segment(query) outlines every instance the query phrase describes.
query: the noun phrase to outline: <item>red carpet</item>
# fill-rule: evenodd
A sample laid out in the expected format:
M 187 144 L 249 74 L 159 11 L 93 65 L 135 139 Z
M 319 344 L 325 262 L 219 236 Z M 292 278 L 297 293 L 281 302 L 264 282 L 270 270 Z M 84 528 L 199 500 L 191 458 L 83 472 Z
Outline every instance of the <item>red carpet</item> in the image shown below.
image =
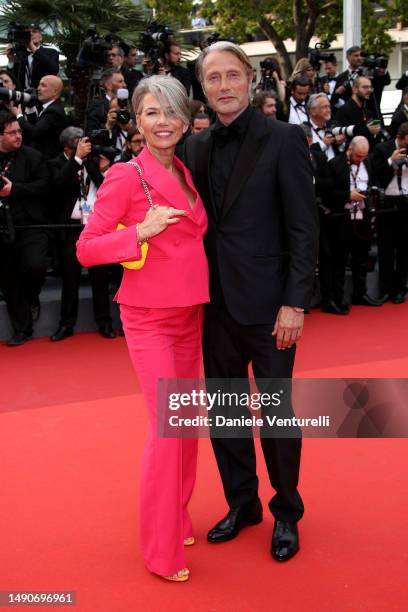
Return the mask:
M 77 591 L 77 609 L 81 612 L 175 611 L 179 612 L 328 611 L 377 611 L 406 609 L 408 601 L 406 516 L 408 509 L 408 490 L 406 474 L 406 440 L 305 440 L 300 484 L 307 511 L 300 527 L 301 553 L 288 564 L 278 565 L 269 556 L 272 520 L 268 513 L 262 525 L 244 530 L 237 540 L 217 546 L 205 543 L 205 531 L 226 511 L 218 476 L 208 440 L 201 440 L 198 482 L 191 507 L 198 543 L 187 551 L 192 579 L 184 585 L 169 584 L 145 572 L 139 552 L 137 500 L 139 465 L 146 425 L 143 401 L 130 367 L 123 338 L 111 342 L 92 334 L 79 334 L 57 345 L 41 338 L 15 350 L 0 346 L 1 375 L 1 423 L 0 470 L 1 504 L 0 539 L 0 590 Z M 298 351 L 297 376 L 407 376 L 408 304 L 401 306 L 386 305 L 380 309 L 354 308 L 350 317 L 335 317 L 314 312 L 306 319 L 306 332 Z M 260 454 L 261 496 L 265 509 L 270 491 Z

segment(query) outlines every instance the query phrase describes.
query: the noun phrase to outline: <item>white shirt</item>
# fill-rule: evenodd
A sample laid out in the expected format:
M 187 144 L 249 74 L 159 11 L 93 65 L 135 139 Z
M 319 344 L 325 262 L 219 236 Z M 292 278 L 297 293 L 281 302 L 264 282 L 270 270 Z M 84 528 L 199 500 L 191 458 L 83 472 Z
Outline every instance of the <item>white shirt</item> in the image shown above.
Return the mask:
M 298 125 L 304 122 L 307 122 L 309 118 L 306 111 L 306 105 L 297 103 L 295 99 L 291 95 L 290 102 L 289 123 Z
M 355 164 L 351 164 L 350 169 L 350 191 L 356 189 L 360 191 L 367 191 L 369 178 L 368 177 L 368 173 L 364 163 L 360 163 L 358 166 Z

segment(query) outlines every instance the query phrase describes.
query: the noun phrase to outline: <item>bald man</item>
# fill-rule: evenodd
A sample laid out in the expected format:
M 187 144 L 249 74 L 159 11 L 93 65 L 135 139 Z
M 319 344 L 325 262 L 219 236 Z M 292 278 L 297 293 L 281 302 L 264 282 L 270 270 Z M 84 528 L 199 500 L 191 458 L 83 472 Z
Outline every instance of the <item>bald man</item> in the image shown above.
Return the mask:
M 368 255 L 370 247 L 370 218 L 367 213 L 366 194 L 372 183 L 372 169 L 368 159 L 369 149 L 369 142 L 365 136 L 356 136 L 352 140 L 346 152 L 334 157 L 328 164 L 329 172 L 332 184 L 332 197 L 330 205 L 333 214 L 329 228 L 329 238 L 332 256 L 332 293 L 330 302 L 325 312 L 344 315 L 349 313 L 349 305 L 345 295 L 345 269 L 350 254 L 351 262 L 353 286 L 351 301 L 354 305 L 375 306 L 380 306 L 381 302 L 367 295 L 366 280 L 368 269 Z
M 63 105 L 60 99 L 63 87 L 63 82 L 58 76 L 52 75 L 48 75 L 41 78 L 37 90 L 39 103 L 39 107 L 27 108 L 24 115 L 20 106 L 13 107 L 12 112 L 16 117 L 22 130 L 24 144 L 31 146 L 43 154 L 45 159 L 50 159 L 56 156 L 59 152 L 59 137 L 61 132 L 67 125 L 67 120 Z

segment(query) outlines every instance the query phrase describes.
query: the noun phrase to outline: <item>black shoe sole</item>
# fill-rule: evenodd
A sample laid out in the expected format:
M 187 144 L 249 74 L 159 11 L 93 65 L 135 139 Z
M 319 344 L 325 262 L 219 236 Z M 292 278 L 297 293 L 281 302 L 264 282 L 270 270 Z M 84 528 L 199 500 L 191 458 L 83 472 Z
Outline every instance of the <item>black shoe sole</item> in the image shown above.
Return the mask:
M 297 547 L 291 554 L 283 558 L 278 557 L 274 555 L 274 554 L 271 550 L 271 555 L 274 560 L 280 563 L 282 563 L 290 560 L 291 559 L 299 552 L 300 548 L 301 547 Z

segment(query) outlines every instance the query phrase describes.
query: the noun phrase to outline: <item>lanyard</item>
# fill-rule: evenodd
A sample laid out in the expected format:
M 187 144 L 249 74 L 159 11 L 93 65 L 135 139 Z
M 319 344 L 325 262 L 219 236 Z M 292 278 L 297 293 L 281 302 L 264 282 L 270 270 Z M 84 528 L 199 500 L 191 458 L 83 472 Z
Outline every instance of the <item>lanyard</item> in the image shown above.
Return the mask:
M 298 102 L 295 106 L 291 101 L 290 103 L 292 108 L 293 108 L 296 113 L 299 120 L 300 121 L 302 121 L 302 119 L 299 114 L 297 106 Z M 300 105 L 303 110 L 303 113 L 306 118 L 308 118 L 308 115 L 304 106 L 303 108 L 303 105 Z
M 351 165 L 350 163 L 350 175 L 354 185 L 354 187 L 356 190 L 358 189 L 357 184 L 357 182 L 361 164 L 358 164 L 355 172 L 353 172 Z

